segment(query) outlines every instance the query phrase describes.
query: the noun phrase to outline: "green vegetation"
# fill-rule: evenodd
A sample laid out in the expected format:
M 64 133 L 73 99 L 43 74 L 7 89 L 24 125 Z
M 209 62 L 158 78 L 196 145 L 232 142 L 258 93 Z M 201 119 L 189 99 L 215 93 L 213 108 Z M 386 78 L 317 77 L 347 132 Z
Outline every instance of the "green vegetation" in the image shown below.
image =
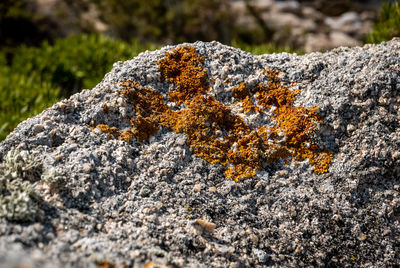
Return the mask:
M 393 37 L 400 36 L 400 5 L 398 1 L 391 1 L 387 2 L 383 2 L 378 22 L 373 25 L 373 31 L 367 35 L 366 40 L 367 43 L 379 43 L 383 41 L 387 41 L 392 39 Z
M 22 0 L 2 0 L 0 4 L 0 47 L 8 53 L 13 53 L 18 44 L 25 44 L 38 46 L 44 39 L 53 43 L 55 39 L 64 37 L 70 33 L 97 33 L 96 22 L 106 26 L 102 31 L 106 35 L 129 42 L 132 38 L 136 38 L 142 42 L 154 42 L 158 44 L 175 44 L 185 42 L 193 42 L 198 40 L 207 41 L 217 40 L 228 45 L 233 40 L 250 44 L 261 44 L 271 41 L 274 30 L 264 23 L 259 13 L 250 2 L 246 2 L 246 8 L 256 21 L 256 26 L 244 26 L 237 23 L 237 13 L 230 8 L 229 0 L 91 0 L 59 1 L 60 3 L 51 14 L 46 15 L 36 10 L 40 10 L 40 5 Z M 87 17 L 87 12 L 92 9 L 96 11 L 90 21 Z
M 0 140 L 4 139 L 7 134 L 20 122 L 40 112 L 62 98 L 66 98 L 82 89 L 94 87 L 112 67 L 113 63 L 119 60 L 124 60 L 132 58 L 142 51 L 157 48 L 152 45 L 141 45 L 137 40 L 130 43 L 119 41 L 97 35 L 86 36 L 79 35 L 63 39 L 58 39 L 53 46 L 45 42 L 39 47 L 30 47 L 22 46 L 17 49 L 11 63 L 7 65 L 5 54 L 0 52 Z

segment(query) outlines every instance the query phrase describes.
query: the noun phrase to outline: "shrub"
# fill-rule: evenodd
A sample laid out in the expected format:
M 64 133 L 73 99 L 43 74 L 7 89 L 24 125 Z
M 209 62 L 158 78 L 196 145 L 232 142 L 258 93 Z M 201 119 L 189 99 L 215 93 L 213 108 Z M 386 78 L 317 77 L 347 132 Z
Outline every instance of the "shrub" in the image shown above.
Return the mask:
M 398 1 L 391 1 L 387 2 L 383 2 L 382 7 L 380 12 L 379 21 L 373 25 L 373 31 L 366 36 L 366 43 L 379 43 L 383 41 L 387 41 L 392 39 L 393 37 L 400 36 L 400 6 Z
M 53 86 L 47 81 L 42 81 L 35 72 L 30 73 L 20 73 L 13 68 L 5 65 L 4 55 L 0 55 L 0 82 L 0 140 L 4 139 L 7 134 L 21 121 L 31 116 L 40 112 L 44 109 L 48 107 L 58 99 L 58 89 Z
M 45 41 L 39 48 L 22 46 L 18 48 L 12 60 L 11 65 L 7 65 L 4 53 L 0 53 L 0 111 L 0 140 L 4 139 L 7 134 L 21 121 L 40 112 L 62 98 L 66 98 L 84 88 L 90 89 L 96 85 L 111 68 L 113 63 L 119 60 L 131 59 L 143 50 L 156 48 L 151 45 L 141 45 L 136 39 L 130 43 L 115 40 L 97 35 L 79 35 L 56 40 L 54 46 Z
M 150 46 L 142 46 L 137 41 L 133 41 L 131 46 L 125 42 L 115 40 L 99 35 L 80 35 L 69 37 L 65 39 L 57 39 L 54 45 L 50 45 L 45 41 L 40 48 L 35 48 L 22 46 L 18 51 L 13 60 L 11 68 L 19 73 L 24 74 L 28 74 L 35 72 L 37 77 L 42 81 L 46 81 L 59 88 L 61 96 L 66 97 L 81 90 L 83 88 L 91 88 L 99 82 L 105 74 L 111 69 L 113 63 L 119 60 L 125 60 L 133 57 Z

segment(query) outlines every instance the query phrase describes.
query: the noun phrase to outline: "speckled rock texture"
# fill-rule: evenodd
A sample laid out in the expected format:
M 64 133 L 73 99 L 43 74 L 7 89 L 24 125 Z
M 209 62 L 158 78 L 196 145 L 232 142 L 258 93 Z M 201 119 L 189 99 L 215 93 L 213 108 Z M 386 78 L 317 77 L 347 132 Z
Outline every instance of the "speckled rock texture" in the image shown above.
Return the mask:
M 287 53 L 256 56 L 215 42 L 190 44 L 204 60 L 202 67 L 207 70 L 210 89 L 206 94 L 219 101 L 250 126 L 272 126 L 276 123 L 271 115 L 274 107 L 260 115 L 255 113 L 245 114 L 232 95 L 232 89 L 245 82 L 251 91 L 256 85 L 269 83 L 263 70 L 277 70 L 281 84 L 291 89 L 301 89 L 295 99 L 294 106 L 319 107 L 318 112 L 323 118 L 317 130 L 312 133 L 314 142 L 333 153 L 328 172 L 316 174 L 308 160 L 289 159 L 266 163 L 256 176 L 235 181 L 225 178 L 224 172 L 228 166 L 210 163 L 195 155 L 184 132 L 178 133 L 162 126 L 158 133 L 143 142 L 133 138 L 128 142 L 116 139 L 96 128 L 96 124 L 105 124 L 122 130 L 131 126 L 130 120 L 136 117 L 132 107 L 121 95 L 121 82 L 131 80 L 158 92 L 172 110 L 183 108 L 168 100 L 168 92 L 174 91 L 174 85 L 162 79 L 157 62 L 176 47 L 166 47 L 157 51 L 143 53 L 129 61 L 115 63 L 113 68 L 94 89 L 80 92 L 20 124 L 0 145 L 0 160 L 4 162 L 8 151 L 29 153 L 41 168 L 42 175 L 28 181 L 41 197 L 35 201 L 40 211 L 27 222 L 14 221 L 12 217 L 0 219 L 0 267 L 88 267 L 123 267 L 259 267 L 263 266 L 280 267 L 315 266 L 327 267 L 386 267 L 400 263 L 400 38 L 382 44 L 351 48 L 341 47 L 326 53 L 313 53 L 302 56 Z M 8 185 L 0 187 L 0 194 L 6 194 Z

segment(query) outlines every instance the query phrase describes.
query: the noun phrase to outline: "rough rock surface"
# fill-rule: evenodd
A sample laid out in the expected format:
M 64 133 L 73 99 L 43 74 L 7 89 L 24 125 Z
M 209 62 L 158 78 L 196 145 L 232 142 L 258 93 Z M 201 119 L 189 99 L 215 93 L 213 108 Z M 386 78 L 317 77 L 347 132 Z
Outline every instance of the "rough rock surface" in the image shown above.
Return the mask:
M 272 116 L 275 106 L 261 115 L 254 112 L 245 114 L 232 95 L 233 88 L 245 82 L 251 92 L 257 85 L 269 82 L 263 70 L 278 70 L 281 84 L 292 90 L 299 89 L 294 105 L 309 108 L 317 105 L 323 118 L 318 129 L 312 133 L 314 142 L 333 153 L 328 172 L 316 174 L 308 160 L 291 159 L 266 163 L 256 176 L 235 181 L 225 178 L 224 173 L 227 167 L 218 163 L 212 164 L 195 155 L 184 132 L 177 133 L 166 127 L 161 127 L 157 134 L 143 141 L 133 138 L 128 142 L 116 139 L 96 128 L 96 124 L 107 124 L 121 130 L 131 126 L 130 119 L 135 117 L 134 109 L 121 95 L 121 82 L 131 80 L 160 93 L 171 109 L 183 108 L 167 98 L 175 86 L 161 77 L 158 64 L 174 47 L 143 53 L 129 61 L 116 63 L 110 73 L 92 90 L 85 90 L 23 122 L 0 144 L 0 159 L 4 162 L 9 151 L 27 151 L 43 169 L 43 173 L 56 175 L 58 184 L 49 186 L 39 178 L 28 181 L 41 195 L 40 211 L 33 221 L 23 222 L 0 218 L 0 267 L 11 267 L 23 264 L 27 267 L 93 267 L 110 265 L 140 267 L 145 266 L 198 267 L 311 266 L 382 267 L 400 264 L 400 68 L 400 40 L 354 48 L 338 48 L 326 53 L 313 53 L 302 56 L 287 53 L 256 56 L 215 42 L 190 44 L 204 60 L 202 67 L 206 69 L 211 88 L 208 94 L 240 116 L 249 125 L 277 125 Z

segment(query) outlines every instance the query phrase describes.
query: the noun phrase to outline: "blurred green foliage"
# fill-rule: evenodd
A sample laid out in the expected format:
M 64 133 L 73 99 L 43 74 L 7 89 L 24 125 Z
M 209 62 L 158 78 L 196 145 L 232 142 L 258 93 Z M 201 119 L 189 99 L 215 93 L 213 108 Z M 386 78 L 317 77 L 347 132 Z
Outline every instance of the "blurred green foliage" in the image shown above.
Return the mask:
M 5 53 L 0 53 L 0 140 L 4 139 L 7 134 L 20 122 L 40 112 L 57 101 L 79 91 L 84 88 L 90 89 L 95 86 L 112 67 L 113 62 L 132 58 L 142 51 L 157 48 L 153 45 L 141 45 L 137 40 L 128 43 L 97 35 L 79 35 L 57 40 L 53 46 L 44 41 L 40 47 L 30 47 L 22 46 L 17 49 L 11 63 L 7 65 Z
M 387 2 L 383 2 L 382 5 L 379 17 L 379 21 L 373 25 L 373 31 L 366 36 L 366 43 L 379 43 L 383 41 L 387 41 L 392 39 L 393 37 L 400 36 L 400 5 L 398 1 L 391 1 Z
M 23 0 L 2 0 L 0 3 L 0 22 L 1 22 L 5 19 L 11 17 L 18 17 L 25 16 L 27 12 L 25 11 L 24 7 L 25 5 Z

